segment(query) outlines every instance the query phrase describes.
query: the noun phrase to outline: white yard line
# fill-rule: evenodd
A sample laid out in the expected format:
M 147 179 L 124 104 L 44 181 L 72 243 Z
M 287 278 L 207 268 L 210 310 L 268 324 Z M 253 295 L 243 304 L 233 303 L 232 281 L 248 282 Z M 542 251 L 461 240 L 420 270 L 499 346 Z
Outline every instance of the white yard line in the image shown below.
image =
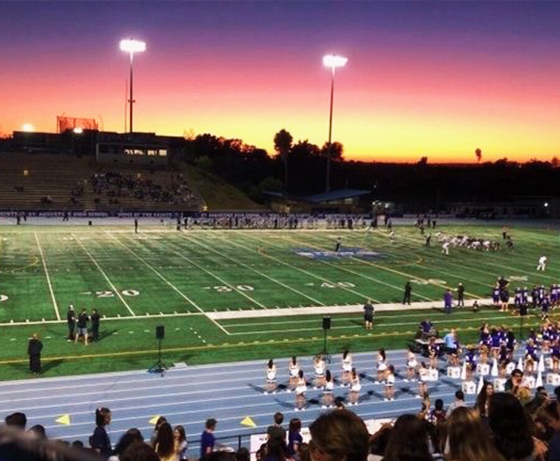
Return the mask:
M 90 258 L 95 265 L 104 277 L 113 290 L 114 292 L 126 307 L 132 316 L 136 318 L 136 314 L 132 310 L 128 304 L 114 285 L 100 266 L 80 240 L 72 232 L 71 236 L 72 235 L 76 242 L 80 245 L 83 250 Z
M 35 237 L 40 254 L 41 255 L 42 263 L 46 277 L 47 282 L 54 308 L 57 320 L 61 320 L 58 306 L 53 290 L 49 274 L 44 256 L 38 237 L 37 232 L 34 232 Z
M 287 285 L 280 281 L 240 261 L 230 257 L 208 246 L 203 244 L 196 240 L 191 238 L 190 240 L 198 245 L 219 255 L 256 273 L 263 277 L 268 279 L 275 283 L 296 293 L 321 306 L 324 306 L 325 304 L 288 285 Z
M 298 267 L 284 261 L 271 255 L 264 253 L 259 253 L 263 256 L 276 261 L 284 265 L 296 270 L 304 273 L 316 279 L 332 284 L 336 283 L 330 280 Z M 377 303 L 380 302 L 372 297 L 356 291 L 346 287 L 339 287 L 344 290 L 352 293 L 367 300 L 371 300 Z M 233 244 L 250 251 L 251 249 L 244 245 L 238 243 L 230 242 Z
M 171 251 L 178 255 L 180 257 L 209 275 L 220 281 L 223 285 L 227 286 L 237 293 L 243 296 L 255 304 L 264 309 L 267 309 L 267 307 L 261 303 L 235 287 L 235 286 L 227 282 L 220 277 L 216 275 L 202 266 L 194 262 L 175 249 L 168 246 L 155 241 L 158 245 Z
M 131 249 L 115 237 L 108 233 L 107 234 L 127 250 L 155 273 L 159 277 L 184 299 L 193 306 L 201 313 L 206 316 L 210 320 L 227 335 L 230 333 L 224 328 L 215 320 L 208 317 L 204 311 L 193 301 L 180 290 L 158 271 L 140 256 L 138 255 Z
M 356 313 L 363 313 L 363 305 L 359 304 L 339 306 L 309 307 L 295 308 L 285 308 L 273 309 L 265 311 L 229 311 L 209 313 L 210 317 L 221 320 L 228 319 L 262 318 L 269 317 L 280 317 L 310 315 L 335 314 Z M 423 301 L 421 302 L 413 302 L 410 306 L 397 303 L 374 304 L 375 313 L 391 311 L 403 311 L 403 317 L 409 310 L 427 310 L 435 308 L 439 308 L 443 309 L 443 302 Z M 483 300 L 477 300 L 481 306 L 493 304 L 491 299 L 485 299 Z M 465 309 L 472 306 L 475 300 L 465 300 Z

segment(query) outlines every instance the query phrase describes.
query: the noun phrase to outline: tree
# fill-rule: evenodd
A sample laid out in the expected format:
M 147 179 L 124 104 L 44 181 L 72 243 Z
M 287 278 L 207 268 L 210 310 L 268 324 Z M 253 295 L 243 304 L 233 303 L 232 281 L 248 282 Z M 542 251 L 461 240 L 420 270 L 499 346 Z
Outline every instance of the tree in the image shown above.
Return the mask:
M 331 148 L 331 162 L 344 162 L 343 152 L 344 154 L 344 149 L 343 145 L 339 142 L 333 142 Z M 322 155 L 326 158 L 329 152 L 329 146 L 326 142 L 321 149 Z
M 480 163 L 482 156 L 482 152 L 480 148 L 477 148 L 475 151 L 476 159 L 477 157 L 477 162 Z
M 282 128 L 274 137 L 274 148 L 283 162 L 284 168 L 284 195 L 287 195 L 288 185 L 288 158 L 290 151 L 292 147 L 293 137 L 289 132 Z

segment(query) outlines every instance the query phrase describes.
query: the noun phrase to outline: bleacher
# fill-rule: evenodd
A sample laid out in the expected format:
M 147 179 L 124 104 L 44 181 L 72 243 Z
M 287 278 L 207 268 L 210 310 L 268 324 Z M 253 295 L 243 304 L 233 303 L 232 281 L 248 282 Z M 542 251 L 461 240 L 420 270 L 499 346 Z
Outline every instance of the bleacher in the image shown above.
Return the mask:
M 92 157 L 79 157 L 57 154 L 1 153 L 0 158 L 0 210 L 57 210 L 80 211 L 174 211 L 199 210 L 204 200 L 182 173 L 169 168 L 156 170 L 138 166 L 108 165 L 98 165 Z M 94 175 L 103 176 L 108 173 L 117 174 L 123 177 L 132 178 L 137 182 L 148 182 L 165 191 L 177 191 L 179 183 L 184 183 L 179 193 L 172 193 L 172 199 L 162 200 L 125 190 L 117 191 L 114 188 L 95 192 L 91 182 Z

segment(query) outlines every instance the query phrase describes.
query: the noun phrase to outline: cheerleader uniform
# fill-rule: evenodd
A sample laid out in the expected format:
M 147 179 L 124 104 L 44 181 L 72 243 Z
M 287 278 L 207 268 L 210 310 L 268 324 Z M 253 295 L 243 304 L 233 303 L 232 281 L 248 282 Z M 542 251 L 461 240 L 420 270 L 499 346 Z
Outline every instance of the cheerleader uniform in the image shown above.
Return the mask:
M 297 361 L 294 365 L 292 361 L 290 361 L 289 366 L 289 374 L 291 379 L 293 378 L 297 378 L 299 374 L 300 367 L 298 362 Z
M 387 366 L 386 362 L 381 355 L 378 355 L 377 358 L 377 369 L 378 375 L 381 373 L 385 373 L 386 369 L 387 371 Z
M 395 380 L 395 376 L 393 373 L 389 373 L 386 379 L 385 385 L 386 389 L 392 390 L 393 386 L 394 388 Z M 394 400 L 394 397 L 390 398 L 387 400 Z
M 348 373 L 350 373 L 352 370 L 352 359 L 349 353 L 346 358 L 342 360 L 342 366 L 343 372 Z
M 307 390 L 307 388 L 305 378 L 300 378 L 302 379 L 298 379 L 298 382 L 296 387 L 295 392 L 297 396 L 303 396 Z

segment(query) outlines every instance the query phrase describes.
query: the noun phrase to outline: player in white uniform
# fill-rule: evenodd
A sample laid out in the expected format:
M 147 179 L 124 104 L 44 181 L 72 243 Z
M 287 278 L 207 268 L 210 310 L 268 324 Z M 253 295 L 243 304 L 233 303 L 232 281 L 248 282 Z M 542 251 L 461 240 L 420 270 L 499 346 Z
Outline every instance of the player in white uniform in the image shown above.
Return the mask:
M 359 395 L 361 387 L 359 376 L 355 368 L 353 368 L 351 372 L 350 385 L 351 383 L 349 401 L 349 405 L 357 405 L 358 403 Z
M 295 411 L 301 411 L 305 410 L 305 393 L 307 390 L 307 385 L 304 376 L 303 370 L 300 369 L 298 373 L 297 384 L 295 390 L 296 398 L 296 402 Z
M 442 254 L 449 255 L 449 247 L 450 243 L 448 242 L 444 242 L 442 245 Z
M 426 381 L 428 376 L 429 370 L 426 366 L 424 362 L 421 362 L 420 368 L 419 368 L 418 372 L 419 380 L 418 378 L 419 386 L 419 394 L 415 397 L 420 398 L 424 398 L 427 392 L 427 388 Z
M 341 387 L 345 387 L 350 381 L 350 374 L 352 370 L 352 358 L 348 350 L 343 351 L 342 362 L 342 368 L 343 372 L 342 377 L 342 382 Z
M 537 271 L 544 271 L 546 267 L 547 257 L 545 256 L 541 256 L 539 259 L 538 265 L 537 267 Z
M 394 387 L 395 381 L 395 370 L 393 365 L 389 365 L 387 371 L 385 387 L 385 401 L 393 401 L 395 393 Z
M 264 393 L 266 394 L 270 393 L 275 394 L 277 385 L 276 381 L 277 375 L 277 370 L 276 366 L 271 358 L 268 362 L 266 369 L 266 389 Z

